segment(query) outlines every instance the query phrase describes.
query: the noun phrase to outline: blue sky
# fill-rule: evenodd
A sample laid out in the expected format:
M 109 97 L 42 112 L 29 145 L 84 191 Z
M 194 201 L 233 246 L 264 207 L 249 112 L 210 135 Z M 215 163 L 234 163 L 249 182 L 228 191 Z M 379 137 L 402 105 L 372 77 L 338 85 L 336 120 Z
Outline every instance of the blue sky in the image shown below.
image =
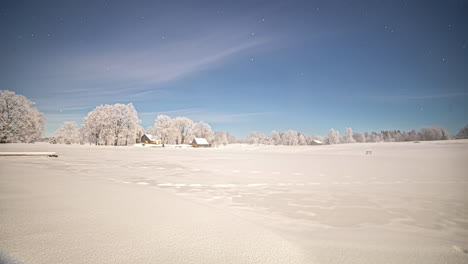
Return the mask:
M 356 131 L 395 129 L 409 130 L 438 124 L 455 133 L 468 122 L 468 18 L 468 1 L 235 1 L 136 1 L 132 2 L 106 1 L 30 1 L 6 1 L 0 8 L 0 89 L 12 90 L 30 98 L 47 117 L 47 135 L 52 135 L 54 130 L 65 121 L 81 122 L 87 113 L 99 104 L 133 103 L 145 128 L 152 125 L 156 115 L 185 116 L 210 123 L 215 131 L 228 131 L 241 138 L 253 130 L 268 133 L 272 130 L 282 131 L 292 129 L 308 134 L 325 135 L 331 127 L 340 130 L 351 127 Z

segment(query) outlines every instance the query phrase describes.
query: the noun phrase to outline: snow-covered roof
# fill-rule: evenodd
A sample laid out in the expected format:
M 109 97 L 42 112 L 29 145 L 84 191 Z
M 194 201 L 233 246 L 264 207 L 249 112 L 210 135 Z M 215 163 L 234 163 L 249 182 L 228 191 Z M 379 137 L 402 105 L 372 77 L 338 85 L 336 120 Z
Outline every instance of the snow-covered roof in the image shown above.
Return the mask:
M 319 140 L 313 140 L 314 143 L 318 144 L 322 144 L 323 143 Z
M 195 138 L 194 140 L 196 144 L 201 145 L 209 145 L 208 141 L 204 138 Z
M 144 134 L 144 136 L 145 136 L 152 141 L 157 141 L 157 140 L 156 137 L 155 139 L 153 135 L 149 134 Z

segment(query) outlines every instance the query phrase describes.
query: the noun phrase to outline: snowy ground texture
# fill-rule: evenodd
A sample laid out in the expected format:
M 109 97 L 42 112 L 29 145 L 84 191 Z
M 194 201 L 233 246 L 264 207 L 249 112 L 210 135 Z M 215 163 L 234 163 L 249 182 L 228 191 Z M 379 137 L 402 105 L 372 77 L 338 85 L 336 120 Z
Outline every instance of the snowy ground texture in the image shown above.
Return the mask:
M 396 263 L 468 263 L 468 140 L 434 142 L 350 144 L 323 146 L 261 146 L 233 145 L 223 148 L 201 149 L 183 149 L 34 144 L 0 144 L 0 151 L 56 151 L 60 157 L 0 157 L 0 251 L 11 259 L 28 263 Z

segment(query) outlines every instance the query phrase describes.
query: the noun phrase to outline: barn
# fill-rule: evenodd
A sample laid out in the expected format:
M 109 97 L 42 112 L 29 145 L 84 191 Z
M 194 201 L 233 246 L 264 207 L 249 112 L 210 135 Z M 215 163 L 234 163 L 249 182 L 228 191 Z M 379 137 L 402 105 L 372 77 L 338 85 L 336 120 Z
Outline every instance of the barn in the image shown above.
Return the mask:
M 192 142 L 192 144 L 191 142 L 192 147 L 211 147 L 211 143 L 210 145 L 207 140 L 204 138 L 195 138 Z
M 162 144 L 161 140 L 155 138 L 153 135 L 149 134 L 145 134 L 141 137 L 141 141 L 142 143 L 151 144 Z

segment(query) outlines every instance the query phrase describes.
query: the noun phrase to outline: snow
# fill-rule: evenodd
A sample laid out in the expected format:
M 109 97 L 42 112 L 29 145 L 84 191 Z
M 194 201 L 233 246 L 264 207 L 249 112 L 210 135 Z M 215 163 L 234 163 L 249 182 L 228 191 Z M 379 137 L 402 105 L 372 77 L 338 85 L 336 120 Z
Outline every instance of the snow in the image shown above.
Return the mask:
M 196 149 L 152 148 L 76 145 L 28 144 L 0 144 L 0 151 L 51 151 L 58 152 L 59 158 L 37 157 L 0 157 L 0 248 L 9 255 L 26 263 L 133 263 L 142 262 L 165 263 L 335 263 L 468 263 L 468 197 L 466 191 L 468 187 L 468 139 L 414 143 L 364 143 L 311 146 L 275 146 L 229 145 L 223 148 Z M 367 149 L 372 149 L 373 156 L 365 155 Z
M 149 139 L 151 140 L 149 141 L 158 141 L 158 139 L 156 139 L 153 135 L 149 134 L 144 134 L 144 136 L 145 136 Z
M 204 138 L 195 138 L 194 140 L 196 144 L 201 145 L 209 145 L 208 141 Z

